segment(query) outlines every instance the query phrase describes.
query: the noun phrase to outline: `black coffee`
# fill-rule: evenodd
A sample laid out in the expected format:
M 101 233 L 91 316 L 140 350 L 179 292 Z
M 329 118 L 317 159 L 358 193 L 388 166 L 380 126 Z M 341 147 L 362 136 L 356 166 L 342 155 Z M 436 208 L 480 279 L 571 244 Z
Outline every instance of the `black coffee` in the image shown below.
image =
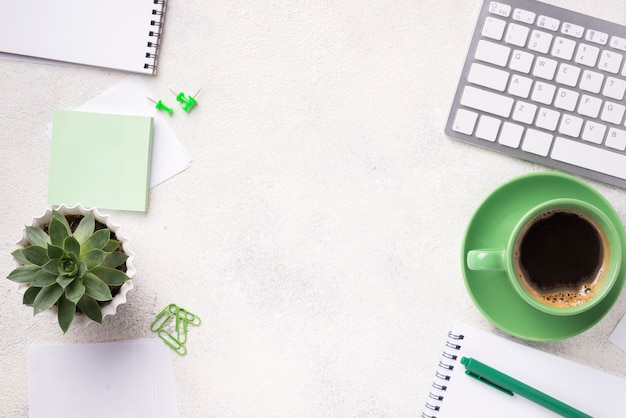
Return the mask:
M 593 296 L 598 278 L 602 275 L 604 255 L 604 246 L 602 237 L 593 223 L 582 215 L 574 212 L 558 210 L 545 213 L 534 219 L 518 243 L 516 256 L 518 273 L 530 292 L 545 302 L 557 306 L 570 306 L 584 303 Z

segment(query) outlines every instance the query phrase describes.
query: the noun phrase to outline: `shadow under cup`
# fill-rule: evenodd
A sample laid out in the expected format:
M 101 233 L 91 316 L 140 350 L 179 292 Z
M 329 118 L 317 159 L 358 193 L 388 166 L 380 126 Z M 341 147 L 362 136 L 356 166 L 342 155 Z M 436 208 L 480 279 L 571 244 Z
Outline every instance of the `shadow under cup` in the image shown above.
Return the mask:
M 518 220 L 508 237 L 506 248 L 475 249 L 467 253 L 467 266 L 473 270 L 503 270 L 517 293 L 534 308 L 553 315 L 574 315 L 588 310 L 597 305 L 611 290 L 620 272 L 622 253 L 619 233 L 608 217 L 600 210 L 584 201 L 573 199 L 556 199 L 539 204 L 527 212 Z

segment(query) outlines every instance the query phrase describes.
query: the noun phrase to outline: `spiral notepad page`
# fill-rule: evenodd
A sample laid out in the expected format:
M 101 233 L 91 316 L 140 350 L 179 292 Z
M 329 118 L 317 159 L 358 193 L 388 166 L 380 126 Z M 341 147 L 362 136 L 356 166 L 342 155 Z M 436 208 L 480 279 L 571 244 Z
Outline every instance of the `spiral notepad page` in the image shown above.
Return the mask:
M 626 380 L 589 367 L 512 341 L 474 328 L 458 322 L 449 333 L 445 341 L 442 355 L 435 372 L 433 383 L 429 390 L 422 417 L 452 418 L 465 417 L 557 417 L 560 416 L 518 395 L 510 396 L 465 374 L 465 368 L 460 362 L 461 357 L 472 357 L 518 380 L 594 417 L 623 417 L 626 413 L 623 402 L 626 391 Z
M 110 0 L 94 2 L 82 0 L 56 0 L 52 1 L 30 0 L 9 1 L 3 0 L 0 16 L 0 52 L 22 56 L 107 68 L 146 74 L 155 74 L 160 39 L 164 22 L 165 0 Z

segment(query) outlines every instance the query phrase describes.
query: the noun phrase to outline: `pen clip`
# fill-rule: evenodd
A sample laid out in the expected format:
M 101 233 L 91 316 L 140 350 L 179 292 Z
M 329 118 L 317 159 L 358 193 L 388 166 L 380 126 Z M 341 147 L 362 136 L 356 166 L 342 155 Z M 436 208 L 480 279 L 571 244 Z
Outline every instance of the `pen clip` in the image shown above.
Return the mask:
M 478 380 L 481 382 L 486 384 L 510 396 L 513 396 L 514 394 L 512 391 L 496 384 L 481 376 L 475 373 L 469 371 L 464 372 L 469 376 Z

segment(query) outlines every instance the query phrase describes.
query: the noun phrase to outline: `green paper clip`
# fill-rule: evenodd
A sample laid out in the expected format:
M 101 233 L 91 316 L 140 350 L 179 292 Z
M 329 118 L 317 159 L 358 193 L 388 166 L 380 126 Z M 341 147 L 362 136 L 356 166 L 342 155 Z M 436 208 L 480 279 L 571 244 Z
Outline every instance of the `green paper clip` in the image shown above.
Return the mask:
M 185 345 L 187 338 L 188 323 L 194 326 L 200 325 L 201 321 L 199 317 L 184 309 L 179 307 L 175 304 L 171 303 L 158 313 L 150 326 L 151 331 L 156 333 L 161 339 L 179 355 L 185 355 L 187 352 Z M 169 325 L 174 318 L 174 326 Z
M 163 104 L 161 100 L 160 100 L 157 102 L 152 99 L 148 97 L 146 98 L 156 104 L 155 108 L 159 110 L 162 110 L 166 112 L 170 115 L 173 113 L 173 109 L 168 107 Z
M 187 351 L 185 346 L 167 331 L 163 329 L 158 331 L 158 336 L 171 348 L 179 355 L 186 355 Z

